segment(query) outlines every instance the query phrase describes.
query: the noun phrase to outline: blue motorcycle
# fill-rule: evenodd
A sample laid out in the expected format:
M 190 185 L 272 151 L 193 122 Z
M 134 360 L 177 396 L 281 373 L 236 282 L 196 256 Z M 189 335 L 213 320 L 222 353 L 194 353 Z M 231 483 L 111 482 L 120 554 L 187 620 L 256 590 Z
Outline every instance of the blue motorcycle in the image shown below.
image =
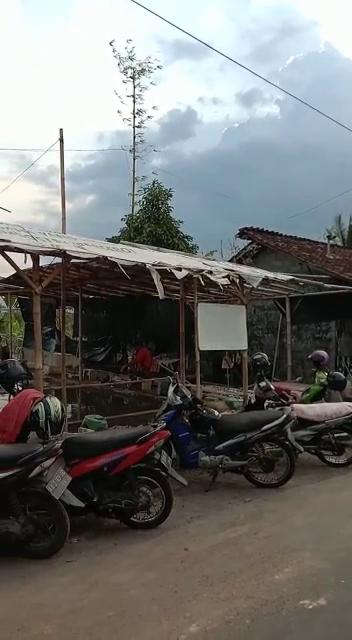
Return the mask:
M 166 446 L 166 452 L 173 460 L 178 459 L 179 465 L 182 469 L 199 469 L 209 471 L 213 483 L 221 471 L 241 474 L 256 487 L 277 488 L 289 481 L 295 470 L 295 456 L 291 445 L 286 438 L 291 421 L 289 408 L 234 413 L 222 415 L 212 409 L 205 407 L 197 398 L 193 397 L 187 388 L 171 379 L 166 402 L 160 411 L 159 416 L 166 424 L 172 435 Z

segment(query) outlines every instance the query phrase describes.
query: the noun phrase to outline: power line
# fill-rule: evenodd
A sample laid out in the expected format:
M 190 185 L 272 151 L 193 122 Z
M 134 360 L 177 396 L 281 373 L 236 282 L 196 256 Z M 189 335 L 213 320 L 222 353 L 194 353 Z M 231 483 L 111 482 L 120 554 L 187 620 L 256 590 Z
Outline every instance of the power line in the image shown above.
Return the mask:
M 316 210 L 322 206 L 330 203 L 339 198 L 352 192 L 352 187 L 331 197 L 325 200 L 320 202 L 313 206 L 304 210 L 289 216 L 288 215 L 288 219 L 292 219 L 309 213 Z
M 333 117 L 312 104 L 286 89 L 271 81 L 267 78 L 235 59 L 183 28 L 174 23 L 136 0 L 130 0 L 132 3 L 148 12 L 162 21 L 200 44 L 246 71 L 281 92 L 323 117 L 327 119 L 351 133 L 352 133 L 352 128 Z
M 53 143 L 46 149 L 33 161 L 23 170 L 13 179 L 2 189 L 0 190 L 0 194 L 4 193 L 6 191 L 15 183 L 28 171 L 49 151 L 57 144 L 58 140 L 58 139 Z
M 123 151 L 127 150 L 123 147 L 119 147 L 113 148 L 109 147 L 107 148 L 96 148 L 88 149 L 80 148 L 82 149 L 76 148 L 78 149 L 70 148 L 65 148 L 65 152 L 79 152 L 88 153 L 95 152 L 118 151 Z M 28 148 L 13 147 L 9 148 L 0 148 L 0 152 L 40 152 L 44 151 L 46 152 L 50 151 L 55 152 L 59 152 L 59 149 L 47 149 L 47 150 L 40 148 Z

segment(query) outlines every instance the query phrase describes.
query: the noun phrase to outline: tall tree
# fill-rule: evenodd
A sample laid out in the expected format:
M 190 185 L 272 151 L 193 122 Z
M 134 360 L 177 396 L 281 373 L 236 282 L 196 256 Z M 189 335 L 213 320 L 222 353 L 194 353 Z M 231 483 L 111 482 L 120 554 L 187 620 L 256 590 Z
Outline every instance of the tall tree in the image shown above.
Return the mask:
M 137 175 L 137 160 L 141 158 L 142 149 L 145 144 L 145 128 L 148 121 L 152 119 L 152 114 L 145 108 L 145 94 L 149 87 L 155 84 L 152 79 L 154 73 L 162 68 L 158 61 L 149 56 L 143 59 L 138 59 L 132 40 L 128 39 L 122 52 L 116 48 L 114 39 L 110 43 L 118 70 L 122 76 L 122 82 L 124 86 L 124 93 L 115 92 L 118 98 L 120 105 L 117 111 L 118 115 L 122 118 L 123 122 L 131 128 L 132 138 L 130 152 L 132 158 L 131 195 L 131 213 L 134 214 L 136 206 L 137 183 L 139 179 Z M 150 109 L 156 110 L 156 105 Z
M 352 216 L 350 216 L 346 225 L 342 215 L 340 214 L 335 216 L 333 224 L 331 227 L 327 229 L 327 234 L 330 238 L 330 239 L 347 248 L 352 248 Z
M 154 179 L 151 183 L 142 188 L 138 209 L 134 214 L 130 213 L 121 219 L 124 224 L 117 235 L 106 239 L 111 242 L 129 241 L 158 247 L 190 253 L 197 253 L 198 247 L 191 236 L 186 233 L 181 229 L 183 222 L 173 216 L 173 190 L 164 186 L 158 179 Z

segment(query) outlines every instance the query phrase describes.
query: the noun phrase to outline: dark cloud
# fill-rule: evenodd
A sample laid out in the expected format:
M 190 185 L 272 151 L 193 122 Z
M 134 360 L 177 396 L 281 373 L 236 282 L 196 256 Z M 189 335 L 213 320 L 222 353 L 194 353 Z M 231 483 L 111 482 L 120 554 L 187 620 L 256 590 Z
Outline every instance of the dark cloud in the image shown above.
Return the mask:
M 194 61 L 204 60 L 206 58 L 211 54 L 211 51 L 202 45 L 189 39 L 177 38 L 173 40 L 161 40 L 159 41 L 162 51 L 163 60 L 166 65 L 179 61 L 189 60 Z
M 236 93 L 236 99 L 240 106 L 247 109 L 269 103 L 267 102 L 272 100 L 266 96 L 262 90 L 256 87 L 249 88 L 250 89 Z
M 197 137 L 193 144 L 193 151 L 174 144 L 145 161 L 142 171 L 151 178 L 153 170 L 158 170 L 160 179 L 167 185 L 175 188 L 174 202 L 176 215 L 184 220 L 186 229 L 194 235 L 200 246 L 208 249 L 217 248 L 222 238 L 225 242 L 239 226 L 254 224 L 274 228 L 285 232 L 322 237 L 325 229 L 338 212 L 352 213 L 352 195 L 348 195 L 307 215 L 290 219 L 291 216 L 337 193 L 352 187 L 352 135 L 283 95 L 279 102 L 280 113 L 261 117 L 250 117 L 244 122 L 226 128 L 216 145 L 201 151 L 197 149 Z M 72 166 L 67 173 L 68 215 L 70 231 L 100 237 L 110 235 L 119 228 L 121 217 L 128 209 L 129 174 L 125 156 L 117 152 L 95 154 L 86 161 Z M 326 51 L 312 53 L 296 58 L 274 77 L 276 81 L 346 123 L 352 125 L 351 105 L 352 101 L 352 62 L 329 47 Z M 159 121 L 159 135 L 165 146 L 193 135 L 199 118 L 196 111 L 189 109 L 183 111 L 174 109 Z M 200 128 L 204 134 L 207 125 L 203 122 Z
M 319 27 L 315 22 L 306 20 L 294 7 L 282 6 L 274 12 L 267 11 L 263 16 L 254 20 L 252 26 L 243 33 L 243 44 L 247 49 L 247 61 L 257 64 L 261 67 L 277 68 L 284 63 L 292 56 L 306 53 L 319 47 L 320 43 Z
M 158 122 L 158 131 L 155 139 L 156 145 L 163 147 L 168 146 L 177 142 L 188 140 L 195 135 L 197 125 L 200 124 L 201 120 L 196 110 L 188 106 L 186 109 L 173 109 L 166 113 Z

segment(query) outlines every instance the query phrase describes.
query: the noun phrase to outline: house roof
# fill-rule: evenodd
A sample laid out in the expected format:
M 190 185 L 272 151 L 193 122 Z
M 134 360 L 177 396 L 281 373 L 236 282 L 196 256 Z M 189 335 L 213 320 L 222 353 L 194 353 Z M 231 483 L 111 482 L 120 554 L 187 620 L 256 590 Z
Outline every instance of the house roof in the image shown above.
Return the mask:
M 264 247 L 290 256 L 303 263 L 309 265 L 313 272 L 317 270 L 344 281 L 352 282 L 352 249 L 345 248 L 335 244 L 330 244 L 310 239 L 297 236 L 287 235 L 266 229 L 254 227 L 242 227 L 238 233 L 238 237 L 249 241 L 249 244 L 237 253 L 234 257 L 234 261 L 244 264 L 250 265 L 255 255 Z

